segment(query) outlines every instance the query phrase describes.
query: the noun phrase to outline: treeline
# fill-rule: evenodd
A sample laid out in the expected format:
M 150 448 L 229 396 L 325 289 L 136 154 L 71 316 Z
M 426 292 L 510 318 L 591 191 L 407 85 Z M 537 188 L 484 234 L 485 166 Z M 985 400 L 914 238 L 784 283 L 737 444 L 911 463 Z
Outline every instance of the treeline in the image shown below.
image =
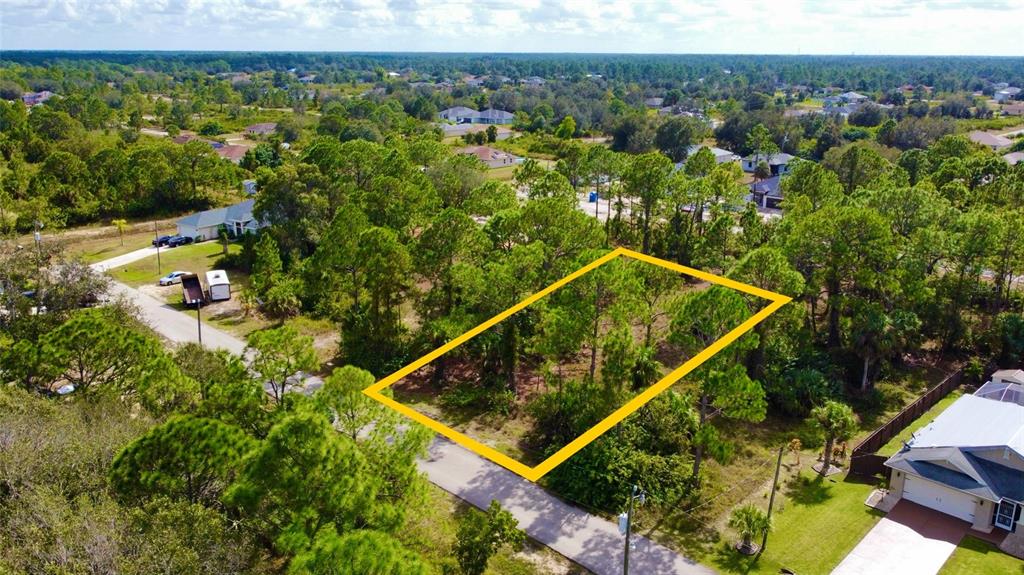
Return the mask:
M 460 73 L 505 75 L 515 79 L 531 76 L 579 78 L 589 74 L 598 74 L 608 79 L 621 82 L 638 82 L 669 87 L 700 81 L 718 87 L 730 86 L 739 90 L 759 86 L 772 86 L 778 82 L 816 87 L 833 86 L 862 91 L 884 91 L 907 83 L 933 86 L 941 91 L 976 90 L 988 83 L 1004 81 L 1017 85 L 1024 83 L 1024 67 L 1019 58 L 983 57 L 837 56 L 711 55 L 429 54 L 399 53 L 384 54 L 231 52 L 227 53 L 35 52 L 5 51 L 4 61 L 44 66 L 98 61 L 174 74 L 196 69 L 211 73 L 234 71 L 282 71 L 295 68 L 304 73 L 344 71 L 348 78 L 374 79 L 379 70 L 400 71 L 411 69 L 423 76 L 456 78 Z
M 22 232 L 32 229 L 36 221 L 55 227 L 87 223 L 107 218 L 152 216 L 208 208 L 214 203 L 217 191 L 238 187 L 241 179 L 239 169 L 218 157 L 210 145 L 196 140 L 179 146 L 168 140 L 139 137 L 137 132 L 127 128 L 118 135 L 88 130 L 79 117 L 89 117 L 90 106 L 77 110 L 76 117 L 63 109 L 67 104 L 37 107 L 29 114 L 19 100 L 12 103 L 0 102 L 0 146 L 5 168 L 0 193 L 0 233 L 16 230 Z M 97 112 L 97 124 L 108 125 L 110 113 Z

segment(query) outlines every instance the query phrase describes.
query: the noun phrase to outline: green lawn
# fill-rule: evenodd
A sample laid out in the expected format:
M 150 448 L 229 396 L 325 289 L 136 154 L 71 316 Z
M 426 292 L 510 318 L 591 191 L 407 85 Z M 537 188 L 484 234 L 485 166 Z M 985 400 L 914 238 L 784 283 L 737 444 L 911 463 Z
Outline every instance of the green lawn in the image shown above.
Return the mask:
M 143 231 L 134 233 L 126 232 L 123 239 L 118 235 L 81 239 L 77 238 L 67 240 L 67 246 L 66 250 L 69 255 L 80 257 L 85 263 L 94 263 L 108 259 L 143 248 L 151 246 L 155 234 L 151 231 Z
M 1024 574 L 1024 561 L 1015 558 L 1001 551 L 990 543 L 970 536 L 966 536 L 939 572 L 939 575 L 1019 575 Z
M 213 269 L 216 262 L 223 254 L 223 245 L 217 241 L 208 241 L 196 244 L 160 250 L 161 272 L 157 268 L 157 256 L 147 258 L 108 271 L 115 279 L 132 287 L 148 284 L 155 284 L 161 276 L 176 270 L 187 271 L 202 275 L 207 271 Z M 229 244 L 229 253 L 235 253 L 241 250 L 241 244 Z
M 940 414 L 962 395 L 962 391 L 955 389 L 901 431 L 882 447 L 877 453 L 885 456 L 892 455 L 898 452 L 904 442 L 910 439 L 913 433 L 929 424 Z
M 801 575 L 829 574 L 884 514 L 863 504 L 875 485 L 855 478 L 841 478 L 821 479 L 814 472 L 806 471 L 783 487 L 777 495 L 773 519 L 775 527 L 769 536 L 766 550 L 760 557 L 745 557 L 731 547 L 739 539 L 735 533 L 727 532 L 723 539 L 717 542 L 707 556 L 694 558 L 724 573 L 777 575 L 783 567 Z

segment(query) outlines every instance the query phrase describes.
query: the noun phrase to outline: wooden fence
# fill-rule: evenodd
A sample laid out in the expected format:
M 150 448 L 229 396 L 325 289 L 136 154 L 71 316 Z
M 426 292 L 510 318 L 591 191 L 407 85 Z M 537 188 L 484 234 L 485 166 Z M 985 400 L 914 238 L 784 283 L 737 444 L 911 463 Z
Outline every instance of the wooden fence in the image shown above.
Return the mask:
M 888 475 L 888 469 L 884 466 L 887 456 L 878 455 L 877 451 L 954 389 L 960 385 L 963 375 L 962 369 L 947 376 L 943 381 L 929 389 L 920 397 L 858 444 L 850 453 L 850 472 L 867 476 L 880 475 Z

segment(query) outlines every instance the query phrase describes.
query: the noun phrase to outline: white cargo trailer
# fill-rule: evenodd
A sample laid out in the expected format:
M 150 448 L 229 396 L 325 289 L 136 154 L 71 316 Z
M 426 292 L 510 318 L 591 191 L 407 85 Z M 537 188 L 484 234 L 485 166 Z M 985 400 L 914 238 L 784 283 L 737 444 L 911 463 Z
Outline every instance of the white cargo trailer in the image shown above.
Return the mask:
M 231 292 L 230 285 L 227 274 L 224 270 L 211 270 L 206 273 L 206 281 L 209 293 L 209 297 L 210 301 L 218 301 L 229 300 L 231 297 Z

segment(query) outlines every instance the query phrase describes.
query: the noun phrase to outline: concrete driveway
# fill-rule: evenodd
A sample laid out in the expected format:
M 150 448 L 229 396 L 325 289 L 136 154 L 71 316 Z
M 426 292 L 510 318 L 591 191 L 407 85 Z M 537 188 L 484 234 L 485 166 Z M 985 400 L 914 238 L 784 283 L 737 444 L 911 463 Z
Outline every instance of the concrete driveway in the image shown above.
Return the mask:
M 860 542 L 833 571 L 831 575 L 887 575 L 897 573 L 904 575 L 935 575 L 948 559 L 971 526 L 966 522 L 902 499 Z

